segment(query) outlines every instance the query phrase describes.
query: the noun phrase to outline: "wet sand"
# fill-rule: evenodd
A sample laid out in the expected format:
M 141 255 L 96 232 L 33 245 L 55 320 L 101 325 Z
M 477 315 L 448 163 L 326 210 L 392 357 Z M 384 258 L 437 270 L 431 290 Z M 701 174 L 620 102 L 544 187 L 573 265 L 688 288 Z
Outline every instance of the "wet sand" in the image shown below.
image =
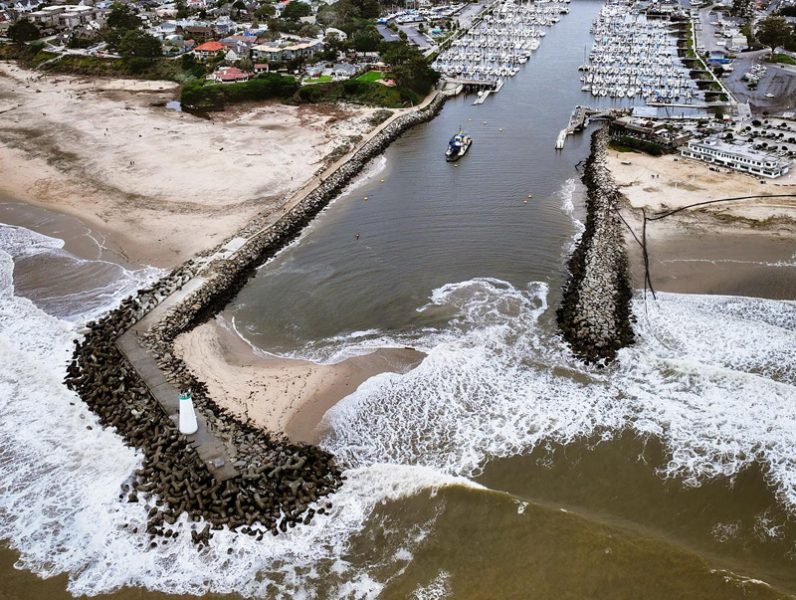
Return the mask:
M 646 230 L 652 285 L 656 291 L 686 293 L 732 295 L 788 300 L 796 299 L 796 245 L 792 239 L 784 239 L 774 235 L 769 236 L 707 231 L 694 232 L 686 228 L 669 227 L 665 228 L 656 224 Z M 644 265 L 642 251 L 629 234 L 625 239 L 630 251 L 632 277 L 636 288 L 644 288 Z
M 230 410 L 240 418 L 272 432 L 283 433 L 293 442 L 318 443 L 323 430 L 322 419 L 327 410 L 346 396 L 352 393 L 367 379 L 383 372 L 405 373 L 415 367 L 425 358 L 423 353 L 410 348 L 381 348 L 367 355 L 352 357 L 335 364 L 318 364 L 310 361 L 255 354 L 251 347 L 221 320 L 201 325 L 175 339 L 175 352 L 208 388 L 215 402 Z

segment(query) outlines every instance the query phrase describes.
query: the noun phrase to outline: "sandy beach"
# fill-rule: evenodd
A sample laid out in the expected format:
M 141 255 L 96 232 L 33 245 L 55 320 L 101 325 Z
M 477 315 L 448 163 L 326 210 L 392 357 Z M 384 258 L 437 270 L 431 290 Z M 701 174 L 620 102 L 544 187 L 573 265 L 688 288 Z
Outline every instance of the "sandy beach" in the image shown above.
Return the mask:
M 336 148 L 370 131 L 373 109 L 345 107 L 298 107 L 269 103 L 213 114 L 208 120 L 164 107 L 178 96 L 178 86 L 172 82 L 101 79 L 43 75 L 0 62 L 0 191 L 15 199 L 76 216 L 106 235 L 110 245 L 134 263 L 170 267 L 221 241 L 259 212 L 275 208 L 325 166 L 325 158 Z
M 619 188 L 633 209 L 645 208 L 648 214 L 674 209 L 704 201 L 754 195 L 796 194 L 796 172 L 792 171 L 785 176 L 772 180 L 759 178 L 725 169 L 712 172 L 707 164 L 673 155 L 655 157 L 640 153 L 617 152 L 609 150 L 609 165 Z M 796 236 L 796 198 L 763 198 L 707 206 L 677 214 L 677 219 L 682 225 L 728 227 L 734 232 L 746 231 L 789 236 Z
M 796 292 L 796 198 L 764 198 L 717 204 L 686 210 L 661 220 L 647 222 L 647 240 L 652 282 L 656 290 L 675 292 L 724 294 L 791 299 Z M 640 239 L 642 228 L 641 208 L 649 216 L 703 201 L 759 194 L 796 194 L 796 175 L 792 172 L 781 178 L 760 183 L 758 178 L 724 169 L 713 171 L 705 164 L 672 155 L 657 157 L 639 153 L 618 152 L 609 150 L 609 166 L 626 201 L 622 215 Z M 630 232 L 626 236 L 635 287 L 644 287 L 643 254 Z
M 334 364 L 319 364 L 304 360 L 265 356 L 254 353 L 248 344 L 219 320 L 201 325 L 175 339 L 175 352 L 208 388 L 215 402 L 231 411 L 239 417 L 269 431 L 283 433 L 292 441 L 314 443 L 318 441 L 322 430 L 319 426 L 326 411 L 337 402 L 353 392 L 368 378 L 383 372 L 405 373 L 419 364 L 426 355 L 411 348 L 383 348 L 367 355 L 353 357 Z

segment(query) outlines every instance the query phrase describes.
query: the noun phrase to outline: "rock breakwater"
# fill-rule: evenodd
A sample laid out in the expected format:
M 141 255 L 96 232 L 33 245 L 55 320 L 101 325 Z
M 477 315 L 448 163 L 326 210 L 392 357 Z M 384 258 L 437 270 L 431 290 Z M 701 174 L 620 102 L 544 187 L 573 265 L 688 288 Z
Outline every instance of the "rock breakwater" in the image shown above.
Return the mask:
M 87 324 L 86 336 L 77 344 L 64 382 L 79 395 L 98 416 L 103 426 L 114 427 L 127 443 L 143 451 L 143 465 L 121 489 L 120 500 L 145 503 L 148 510 L 147 532 L 153 546 L 189 532 L 195 544 L 208 545 L 213 530 L 225 528 L 261 538 L 268 533 L 275 535 L 324 513 L 332 505 L 323 498 L 338 489 L 344 479 L 332 455 L 314 446 L 290 443 L 279 433 L 261 431 L 219 407 L 207 393 L 207 389 L 172 352 L 175 336 L 212 317 L 236 295 L 257 267 L 289 242 L 375 157 L 406 130 L 437 115 L 446 98 L 436 96 L 426 107 L 398 116 L 369 139 L 352 156 L 275 222 L 269 213 L 257 217 L 223 243 L 191 259 L 148 288 L 127 299 L 100 320 Z M 168 381 L 176 387 L 191 389 L 195 406 L 207 424 L 208 431 L 222 441 L 238 475 L 224 481 L 217 481 L 192 445 L 179 432 L 176 424 L 155 400 L 135 366 L 135 358 L 125 356 L 115 342 L 174 293 L 197 281 L 201 283 L 139 336 L 143 351 L 156 361 Z M 227 249 L 234 240 L 245 240 L 234 253 Z M 186 513 L 190 524 L 186 530 L 179 518 Z
M 601 128 L 592 135 L 590 155 L 586 162 L 582 178 L 587 190 L 587 215 L 584 232 L 568 263 L 569 277 L 564 287 L 562 301 L 557 313 L 557 321 L 564 338 L 578 357 L 589 363 L 600 363 L 612 361 L 619 349 L 633 343 L 632 314 L 630 304 L 632 294 L 621 220 L 618 213 L 620 196 L 614 180 L 606 165 L 607 129 Z

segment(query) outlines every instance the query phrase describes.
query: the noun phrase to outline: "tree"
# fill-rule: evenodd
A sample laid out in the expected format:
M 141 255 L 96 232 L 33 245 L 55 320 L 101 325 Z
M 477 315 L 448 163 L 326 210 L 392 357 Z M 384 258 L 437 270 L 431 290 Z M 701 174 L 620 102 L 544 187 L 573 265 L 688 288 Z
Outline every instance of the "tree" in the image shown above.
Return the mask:
M 318 26 L 310 23 L 305 23 L 297 30 L 297 35 L 304 37 L 311 38 L 315 38 L 320 34 L 321 30 Z
M 161 56 L 162 52 L 160 41 L 156 38 L 145 32 L 138 30 L 130 30 L 124 34 L 119 44 L 119 52 L 123 57 L 151 58 Z
M 270 17 L 274 16 L 275 12 L 275 7 L 271 4 L 266 2 L 262 4 L 255 10 L 254 15 L 259 18 L 265 20 Z
M 753 12 L 753 2 L 750 0 L 733 0 L 732 7 L 730 11 L 733 15 L 737 16 L 746 17 L 751 17 Z
M 283 8 L 281 15 L 281 19 L 297 20 L 303 17 L 311 15 L 311 9 L 309 5 L 299 0 L 292 0 Z
M 381 9 L 378 0 L 350 0 L 353 5 L 357 7 L 360 17 L 367 19 L 374 19 L 378 17 L 381 11 Z
M 179 0 L 175 3 L 176 13 L 176 19 L 184 19 L 188 17 L 191 13 L 187 6 L 185 0 Z
M 23 18 L 10 25 L 7 32 L 8 38 L 17 43 L 20 44 L 38 39 L 40 36 L 39 28 L 33 23 L 27 19 Z
M 232 8 L 236 10 L 237 11 L 237 15 L 239 18 L 242 11 L 247 11 L 247 7 L 244 1 L 242 0 L 237 0 L 232 4 Z
M 756 36 L 759 41 L 766 46 L 770 47 L 773 53 L 778 46 L 784 46 L 789 40 L 792 35 L 792 33 L 784 17 L 776 16 L 769 16 L 761 21 L 757 30 Z
M 142 20 L 138 15 L 134 13 L 130 6 L 115 2 L 112 6 L 107 19 L 106 24 L 110 29 L 127 30 L 131 30 L 139 28 L 142 24 Z
M 375 28 L 374 26 L 354 32 L 352 39 L 352 45 L 354 49 L 360 52 L 373 52 L 378 51 L 382 40 L 381 36 Z
M 439 74 L 431 68 L 419 50 L 415 47 L 402 42 L 387 43 L 382 55 L 383 60 L 392 66 L 391 70 L 399 88 L 405 88 L 422 95 L 426 95 L 439 78 Z

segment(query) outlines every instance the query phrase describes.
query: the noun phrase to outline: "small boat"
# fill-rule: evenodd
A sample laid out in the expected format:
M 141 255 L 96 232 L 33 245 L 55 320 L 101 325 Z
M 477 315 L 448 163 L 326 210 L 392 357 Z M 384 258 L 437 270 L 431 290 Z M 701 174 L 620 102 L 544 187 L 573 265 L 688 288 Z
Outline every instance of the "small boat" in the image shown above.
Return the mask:
M 446 161 L 451 162 L 457 161 L 460 158 L 468 151 L 472 143 L 472 139 L 471 136 L 460 130 L 457 134 L 452 137 L 445 153 Z

